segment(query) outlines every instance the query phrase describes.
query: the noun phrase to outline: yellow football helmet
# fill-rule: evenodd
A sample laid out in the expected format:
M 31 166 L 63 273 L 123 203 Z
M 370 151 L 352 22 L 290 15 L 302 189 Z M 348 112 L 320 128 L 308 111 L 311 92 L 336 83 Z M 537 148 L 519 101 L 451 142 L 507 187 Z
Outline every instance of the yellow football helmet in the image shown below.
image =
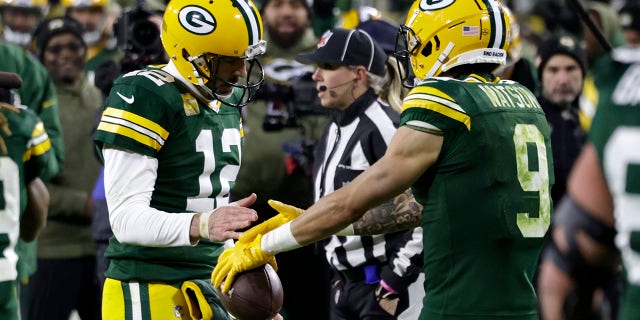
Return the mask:
M 367 6 L 361 6 L 352 8 L 348 11 L 341 15 L 341 17 L 335 27 L 339 27 L 347 29 L 355 29 L 358 24 L 365 21 L 371 20 L 382 19 L 382 13 L 377 9 L 373 7 Z
M 48 0 L 0 0 L 0 7 L 2 26 L 2 32 L 5 41 L 24 47 L 28 47 L 31 45 L 32 33 L 37 25 L 47 14 L 49 10 Z M 17 12 L 21 12 L 24 14 L 35 16 L 36 20 L 32 26 L 25 25 L 20 26 L 12 24 L 17 21 L 8 16 L 15 16 Z
M 48 1 L 46 0 L 3 0 L 0 2 L 0 6 L 5 7 L 31 8 L 39 9 L 40 10 L 44 9 L 48 7 Z
M 264 81 L 264 72 L 262 66 L 256 57 L 266 52 L 266 42 L 263 38 L 263 24 L 258 10 L 251 0 L 223 0 L 209 1 L 196 4 L 191 0 L 172 0 L 168 4 L 164 14 L 161 36 L 162 43 L 169 57 L 173 62 L 181 75 L 187 80 L 196 85 L 200 86 L 217 99 L 225 103 L 216 91 L 215 86 L 216 81 L 221 81 L 227 84 L 243 90 L 242 95 L 247 98 L 242 104 L 231 106 L 240 107 L 246 105 L 253 97 Z M 243 80 L 244 84 L 238 83 L 230 83 L 216 75 L 220 58 L 232 57 L 245 59 L 248 64 L 247 69 L 247 77 Z
M 109 1 L 110 0 L 61 0 L 60 2 L 64 8 L 70 8 L 92 7 L 104 7 L 108 5 Z
M 413 72 L 417 80 L 422 80 L 426 78 L 436 76 L 454 67 L 466 64 L 475 64 L 480 63 L 493 64 L 497 67 L 506 63 L 506 53 L 509 43 L 510 22 L 502 4 L 499 0 L 476 1 L 470 0 L 444 0 L 438 1 L 416 0 L 409 9 L 405 24 L 401 28 L 399 39 L 406 49 L 399 49 L 396 53 L 397 58 L 407 65 Z
M 105 33 L 109 33 L 107 21 L 108 16 L 107 13 L 107 8 L 109 4 L 109 0 L 60 0 L 61 5 L 66 10 L 66 14 L 76 19 L 82 23 L 85 29 L 83 33 L 83 38 L 86 44 L 90 47 L 95 45 L 103 39 Z M 85 21 L 86 17 L 80 18 L 71 12 L 76 9 L 80 11 L 87 10 L 101 10 L 102 12 L 100 19 L 95 21 Z
M 510 29 L 509 46 L 507 50 L 507 65 L 511 65 L 520 59 L 521 54 L 520 35 L 520 27 L 515 15 L 511 9 L 506 6 L 503 6 L 504 10 L 508 17 L 510 24 Z

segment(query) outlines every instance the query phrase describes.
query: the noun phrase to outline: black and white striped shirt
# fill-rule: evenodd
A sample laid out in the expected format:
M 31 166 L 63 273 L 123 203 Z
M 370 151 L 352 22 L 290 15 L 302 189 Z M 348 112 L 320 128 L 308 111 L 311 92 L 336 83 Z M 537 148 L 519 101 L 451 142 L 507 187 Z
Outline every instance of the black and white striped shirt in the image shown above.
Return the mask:
M 331 110 L 330 120 L 326 127 L 322 138 L 315 148 L 314 180 L 315 200 L 344 186 L 383 156 L 391 139 L 399 124 L 399 115 L 387 105 L 379 100 L 376 94 L 370 89 L 344 111 Z M 398 285 L 397 281 L 408 283 L 412 282 L 421 270 L 422 262 L 422 228 L 416 228 L 407 231 L 375 236 L 333 236 L 324 242 L 324 247 L 327 260 L 332 267 L 340 271 L 374 263 L 382 264 L 382 278 L 394 288 Z

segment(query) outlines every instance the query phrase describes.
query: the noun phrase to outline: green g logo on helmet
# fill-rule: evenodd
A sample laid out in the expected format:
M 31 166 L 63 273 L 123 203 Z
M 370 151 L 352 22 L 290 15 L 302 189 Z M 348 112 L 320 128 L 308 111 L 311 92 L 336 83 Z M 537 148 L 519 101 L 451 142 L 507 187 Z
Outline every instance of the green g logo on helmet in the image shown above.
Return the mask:
M 193 5 L 189 5 L 181 9 L 178 15 L 179 21 L 182 26 L 187 30 L 195 34 L 201 35 L 205 35 L 213 32 L 216 28 L 216 21 L 213 15 L 209 12 L 203 8 L 198 6 Z
M 429 10 L 431 11 L 441 9 L 446 7 L 452 4 L 455 0 L 422 0 L 419 5 L 420 9 L 425 11 Z

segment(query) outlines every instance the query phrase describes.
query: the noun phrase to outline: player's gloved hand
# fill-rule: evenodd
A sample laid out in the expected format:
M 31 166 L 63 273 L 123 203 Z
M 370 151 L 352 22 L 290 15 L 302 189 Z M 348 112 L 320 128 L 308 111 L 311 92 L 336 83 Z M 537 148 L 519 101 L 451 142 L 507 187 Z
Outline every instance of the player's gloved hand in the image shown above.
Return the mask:
M 267 263 L 275 262 L 275 255 L 267 253 L 261 249 L 261 244 L 262 234 L 258 234 L 252 242 L 246 242 L 238 241 L 235 247 L 227 248 L 220 256 L 217 264 L 211 276 L 211 282 L 215 288 L 221 288 L 221 293 L 227 293 L 230 289 L 233 282 L 238 273 L 259 267 Z
M 0 112 L 0 128 L 8 137 L 12 134 L 9 127 L 9 123 L 8 119 L 4 114 Z M 0 110 L 5 110 L 11 112 L 18 113 L 21 111 L 14 106 L 8 103 L 0 102 Z M 8 153 L 6 145 L 4 140 L 0 135 L 0 151 L 4 154 Z
M 278 214 L 267 220 L 257 225 L 242 233 L 238 242 L 251 242 L 257 235 L 263 235 L 272 230 L 296 218 L 302 214 L 305 210 L 274 200 L 269 199 L 268 204 L 279 213 Z

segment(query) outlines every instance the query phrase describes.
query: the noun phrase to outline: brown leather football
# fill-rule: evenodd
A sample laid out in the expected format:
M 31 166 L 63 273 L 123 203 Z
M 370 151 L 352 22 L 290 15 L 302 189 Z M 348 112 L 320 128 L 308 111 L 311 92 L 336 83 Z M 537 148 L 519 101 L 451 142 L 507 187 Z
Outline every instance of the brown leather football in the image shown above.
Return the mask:
M 229 313 L 239 320 L 263 320 L 272 319 L 280 310 L 282 306 L 284 296 L 281 282 L 275 270 L 268 264 L 261 267 L 243 272 L 237 275 L 228 294 L 223 294 L 218 290 L 218 295 L 222 304 Z

